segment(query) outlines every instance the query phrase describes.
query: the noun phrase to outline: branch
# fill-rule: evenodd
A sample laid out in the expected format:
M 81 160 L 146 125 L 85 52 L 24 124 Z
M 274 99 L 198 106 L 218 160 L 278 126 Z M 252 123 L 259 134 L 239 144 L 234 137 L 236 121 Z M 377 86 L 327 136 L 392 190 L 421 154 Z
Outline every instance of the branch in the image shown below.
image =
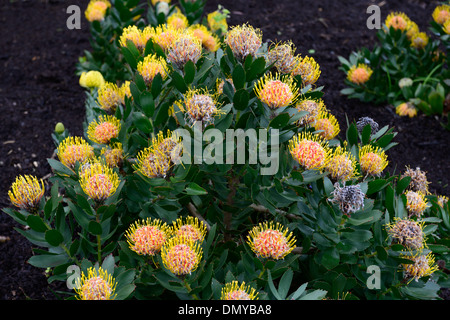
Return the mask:
M 191 203 L 190 202 L 187 206 L 188 211 L 195 217 L 199 219 L 201 221 L 206 225 L 207 231 L 210 231 L 210 227 L 211 228 L 207 221 L 199 214 L 195 206 Z

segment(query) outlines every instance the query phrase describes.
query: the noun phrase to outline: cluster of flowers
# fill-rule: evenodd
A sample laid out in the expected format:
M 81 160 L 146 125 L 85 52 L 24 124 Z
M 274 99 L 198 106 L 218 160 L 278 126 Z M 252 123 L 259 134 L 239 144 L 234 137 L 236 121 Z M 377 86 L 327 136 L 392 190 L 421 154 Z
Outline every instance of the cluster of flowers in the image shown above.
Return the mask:
M 364 62 L 354 64 L 347 71 L 347 79 L 349 83 L 365 92 L 369 96 L 378 94 L 383 95 L 373 82 L 369 83 L 375 72 L 381 72 L 388 75 L 389 82 L 391 82 L 390 73 L 405 73 L 402 78 L 398 79 L 397 85 L 393 84 L 389 84 L 389 90 L 408 90 L 408 88 L 414 91 L 413 87 L 420 79 L 414 79 L 414 68 L 407 64 L 422 63 L 423 57 L 419 56 L 425 54 L 430 55 L 433 62 L 432 66 L 423 62 L 422 68 L 429 68 L 430 76 L 437 71 L 432 69 L 436 67 L 439 74 L 444 69 L 440 64 L 445 55 L 439 47 L 435 48 L 426 32 L 420 30 L 418 24 L 415 22 L 403 12 L 391 12 L 387 17 L 384 23 L 383 28 L 384 36 L 381 38 L 388 42 L 387 37 L 390 37 L 390 30 L 398 32 L 407 39 L 409 46 L 415 50 L 415 58 L 407 57 L 411 52 L 397 43 L 398 39 L 395 40 L 389 39 L 389 43 L 399 50 L 398 54 L 387 52 L 386 54 L 396 55 L 395 61 L 403 65 L 402 67 L 394 65 L 390 68 L 372 64 L 378 64 L 377 59 L 370 60 L 366 58 Z M 395 112 L 400 116 L 407 116 L 411 118 L 417 116 L 419 108 L 420 101 L 417 99 L 411 99 L 410 94 L 402 99 L 392 101 L 395 107 Z M 440 5 L 435 8 L 432 15 L 434 22 L 438 24 L 445 34 L 450 34 L 450 5 Z M 392 92 L 386 92 L 386 95 L 397 98 L 397 95 Z M 373 50 L 372 53 L 377 56 L 377 50 Z M 435 109 L 441 109 L 442 105 Z M 368 98 L 364 96 L 363 100 Z M 417 90 L 417 94 L 421 90 Z
M 312 130 L 304 130 L 289 140 L 289 152 L 303 170 L 326 171 L 335 184 L 330 201 L 338 204 L 341 212 L 348 216 L 364 207 L 365 195 L 359 184 L 351 185 L 345 183 L 370 177 L 379 177 L 389 163 L 384 149 L 368 144 L 357 147 L 355 156 L 346 145 L 334 147 L 328 143 L 339 135 L 340 127 L 336 119 L 326 107 L 322 99 L 304 98 L 300 93 L 300 84 L 304 91 L 314 85 L 320 77 L 320 67 L 312 57 L 296 55 L 293 42 L 273 43 L 263 57 L 272 70 L 257 81 L 253 89 L 256 97 L 274 113 L 292 104 L 298 112 L 308 111 L 296 124 Z M 66 137 L 57 148 L 57 157 L 63 165 L 77 174 L 79 184 L 86 195 L 99 206 L 116 193 L 123 178 L 120 170 L 127 157 L 119 140 L 123 124 L 115 115 L 117 108 L 133 98 L 128 80 L 120 85 L 106 81 L 98 70 L 81 74 L 80 86 L 97 90 L 96 104 L 106 113 L 89 123 L 86 134 L 90 143 L 81 137 Z M 135 26 L 124 27 L 119 43 L 125 47 L 131 42 L 140 53 L 144 53 L 149 41 L 164 51 L 166 59 L 150 54 L 137 64 L 137 70 L 149 88 L 158 74 L 164 81 L 172 69 L 182 69 L 190 61 L 195 64 L 205 52 L 215 52 L 222 44 L 213 32 L 220 29 L 224 33 L 223 44 L 229 47 L 235 59 L 243 62 L 249 54 L 252 58 L 261 57 L 262 31 L 247 24 L 235 26 L 229 30 L 223 15 L 219 11 L 208 15 L 209 29 L 201 25 L 188 25 L 187 18 L 176 9 L 164 25 L 140 29 Z M 209 228 L 207 222 L 188 215 L 169 224 L 159 219 L 149 218 L 133 222 L 124 234 L 130 250 L 145 258 L 159 269 L 158 258 L 167 270 L 182 278 L 194 272 L 202 261 L 203 251 L 202 246 Z M 410 188 L 405 194 L 409 218 L 399 219 L 386 227 L 394 240 L 412 251 L 405 257 L 415 263 L 404 265 L 405 277 L 417 279 L 431 274 L 437 269 L 432 254 L 422 254 L 426 244 L 421 217 L 427 206 L 425 195 L 429 194 L 426 176 L 420 169 L 412 170 L 408 168 L 402 177 L 411 176 Z M 152 137 L 150 147 L 140 150 L 133 161 L 134 172 L 149 178 L 165 178 L 181 157 L 181 141 L 168 131 L 158 133 Z M 257 258 L 279 260 L 283 259 L 295 249 L 297 240 L 291 231 L 278 222 L 266 221 L 253 227 L 248 233 L 246 242 Z M 233 79 L 218 80 L 215 93 L 205 89 L 188 88 L 181 98 L 168 111 L 173 117 L 179 109 L 190 126 L 199 121 L 206 125 L 214 123 L 215 116 L 222 112 L 218 101 L 226 81 L 233 87 Z M 81 276 L 76 291 L 80 300 L 114 299 L 117 282 L 106 270 L 99 267 L 90 269 Z M 19 176 L 12 185 L 9 195 L 12 203 L 21 209 L 36 213 L 45 191 L 43 182 L 32 176 Z M 232 281 L 223 286 L 221 300 L 258 300 L 258 291 L 244 282 Z M 97 1 L 92 0 L 86 11 L 88 21 L 101 20 L 111 5 L 107 0 Z M 348 72 L 348 80 L 362 85 L 370 79 L 372 71 L 367 65 L 357 65 Z M 414 24 L 402 14 L 389 16 L 386 25 L 409 32 Z M 378 124 L 369 118 L 361 118 L 356 124 L 360 134 L 368 124 L 373 135 L 378 131 Z M 424 38 L 418 31 L 410 36 L 412 45 L 418 47 Z M 446 197 L 439 197 L 440 205 L 448 201 Z M 168 2 L 152 0 L 153 5 Z

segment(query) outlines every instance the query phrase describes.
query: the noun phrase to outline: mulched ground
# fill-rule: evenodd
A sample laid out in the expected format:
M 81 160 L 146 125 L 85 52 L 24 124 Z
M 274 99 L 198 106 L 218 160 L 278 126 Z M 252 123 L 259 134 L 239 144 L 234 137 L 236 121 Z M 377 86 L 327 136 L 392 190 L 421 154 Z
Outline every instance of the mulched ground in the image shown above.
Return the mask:
M 32 174 L 43 178 L 51 171 L 45 159 L 52 157 L 55 146 L 50 138 L 56 122 L 63 122 L 73 135 L 81 135 L 84 112 L 84 93 L 74 73 L 77 60 L 89 46 L 89 25 L 83 18 L 80 30 L 67 30 L 67 5 L 78 4 L 84 12 L 88 1 L 38 0 L 10 0 L 0 3 L 0 66 L 1 70 L 0 85 L 0 208 L 11 206 L 6 192 L 18 174 Z M 324 85 L 326 106 L 336 115 L 345 132 L 345 115 L 350 121 L 365 116 L 371 117 L 382 126 L 387 125 L 394 126 L 399 133 L 394 140 L 400 144 L 387 152 L 391 164 L 389 170 L 403 170 L 406 165 L 426 171 L 432 192 L 449 195 L 450 150 L 449 145 L 450 133 L 441 128 L 438 118 L 420 116 L 413 119 L 397 117 L 390 106 L 365 104 L 342 97 L 339 93 L 343 86 L 344 74 L 340 71 L 337 56 L 349 57 L 350 52 L 364 46 L 371 47 L 376 40 L 376 31 L 367 29 L 366 20 L 369 16 L 365 11 L 370 4 L 380 4 L 383 19 L 392 11 L 403 11 L 419 24 L 422 29 L 427 29 L 431 14 L 438 1 L 398 0 L 373 1 L 365 0 L 323 0 L 319 1 L 273 0 L 208 0 L 206 12 L 214 11 L 219 3 L 231 11 L 230 26 L 247 22 L 263 31 L 264 40 L 292 40 L 297 48 L 297 52 L 306 55 L 311 50 L 323 73 L 317 85 Z M 0 242 L 0 299 L 6 300 L 21 299 L 56 299 L 52 290 L 64 290 L 64 283 L 48 285 L 43 270 L 34 268 L 26 262 L 32 254 L 30 243 L 12 228 L 18 226 L 6 215 L 0 212 L 0 236 L 9 237 L 8 241 Z

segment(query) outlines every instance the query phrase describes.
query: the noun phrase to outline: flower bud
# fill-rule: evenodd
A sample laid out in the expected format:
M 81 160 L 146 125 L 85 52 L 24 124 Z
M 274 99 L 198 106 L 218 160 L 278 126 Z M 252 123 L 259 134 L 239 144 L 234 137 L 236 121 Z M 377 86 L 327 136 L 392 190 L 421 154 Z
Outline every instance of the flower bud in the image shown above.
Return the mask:
M 402 78 L 399 82 L 399 86 L 401 89 L 405 87 L 409 87 L 413 85 L 413 83 L 412 79 L 408 78 Z
M 54 128 L 55 133 L 60 134 L 62 134 L 65 130 L 65 128 L 62 122 L 58 122 L 55 126 L 55 130 Z
M 165 16 L 167 16 L 169 11 L 169 4 L 166 2 L 160 1 L 162 2 L 158 2 L 156 6 L 156 11 L 159 16 L 160 13 L 164 13 Z

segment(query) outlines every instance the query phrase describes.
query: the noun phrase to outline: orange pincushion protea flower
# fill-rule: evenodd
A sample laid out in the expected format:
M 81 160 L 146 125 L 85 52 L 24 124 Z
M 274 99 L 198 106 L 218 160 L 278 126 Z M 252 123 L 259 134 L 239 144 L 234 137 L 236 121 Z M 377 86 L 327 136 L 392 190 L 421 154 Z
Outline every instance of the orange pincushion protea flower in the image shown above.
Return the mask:
M 167 77 L 167 65 L 166 60 L 162 58 L 155 55 L 147 55 L 144 60 L 139 62 L 137 66 L 137 70 L 141 75 L 148 87 L 150 86 L 154 79 L 157 74 L 160 74 L 163 80 Z
M 396 113 L 401 116 L 408 116 L 411 118 L 412 118 L 417 115 L 417 110 L 413 104 L 408 102 L 407 103 L 403 103 L 399 104 L 396 108 Z
M 81 137 L 67 137 L 58 145 L 57 152 L 58 157 L 62 164 L 70 168 L 74 167 L 77 161 L 83 163 L 90 159 L 94 157 L 94 148 L 89 144 Z
M 294 249 L 296 239 L 291 232 L 288 235 L 288 230 L 279 223 L 275 223 L 273 221 L 261 223 L 252 229 L 247 237 L 247 243 L 258 257 L 275 259 L 276 260 L 282 259 Z
M 338 135 L 340 131 L 340 127 L 335 116 L 330 113 L 326 111 L 322 110 L 317 116 L 313 124 L 311 125 L 317 130 L 321 130 L 323 131 L 318 133 L 321 137 L 327 140 L 330 140 L 334 138 Z
M 95 120 L 90 123 L 87 132 L 88 138 L 92 141 L 99 144 L 107 144 L 112 138 L 117 138 L 121 128 L 120 120 L 113 116 L 105 116 L 101 115 L 98 120 L 99 121 Z
M 167 52 L 167 51 L 173 44 L 178 38 L 180 33 L 180 30 L 173 27 L 174 26 L 163 24 L 165 25 L 160 25 L 155 28 L 153 33 L 152 36 L 153 42 L 160 46 L 163 51 Z
M 220 300 L 258 300 L 258 294 L 255 289 L 251 287 L 243 282 L 239 285 L 238 281 L 233 281 L 226 284 L 222 289 L 221 296 Z
M 18 176 L 13 183 L 10 190 L 8 192 L 9 197 L 12 203 L 17 207 L 21 209 L 29 210 L 36 209 L 38 206 L 40 201 L 44 194 L 45 190 L 44 185 L 42 179 L 39 181 L 36 177 L 28 175 Z
M 434 10 L 432 15 L 435 22 L 441 25 L 444 25 L 450 18 L 450 5 L 438 5 Z
M 152 256 L 160 252 L 163 246 L 172 235 L 172 229 L 164 222 L 158 219 L 153 219 L 147 218 L 146 220 L 138 221 L 131 225 L 125 234 L 129 245 L 130 249 L 140 255 L 145 255 Z
M 259 80 L 254 89 L 256 94 L 258 98 L 270 108 L 273 109 L 285 107 L 295 102 L 298 96 L 298 89 L 295 84 L 293 78 L 289 76 L 281 77 L 278 73 L 274 76 L 267 74 Z
M 183 30 L 187 28 L 189 24 L 188 21 L 187 17 L 180 12 L 176 12 L 172 14 L 167 18 L 167 24 L 175 29 Z
M 87 10 L 86 8 L 85 15 L 86 19 L 90 22 L 103 20 L 107 10 L 107 9 L 112 6 L 108 0 L 91 0 L 88 5 Z
M 386 167 L 388 165 L 387 156 L 383 150 L 378 147 L 374 147 L 370 145 L 365 145 L 367 146 L 360 147 L 359 154 L 359 160 L 361 171 L 367 175 L 379 176 Z
M 409 17 L 405 14 L 401 12 L 391 12 L 386 19 L 385 24 L 388 29 L 392 27 L 393 29 L 405 31 L 407 30 L 409 26 L 411 21 Z
M 122 165 L 124 157 L 124 152 L 122 146 L 122 144 L 118 142 L 114 142 L 109 146 L 102 148 L 101 153 L 105 160 L 106 164 L 110 167 L 114 168 L 115 167 L 119 167 Z
M 199 222 L 199 219 L 189 216 L 184 219 L 179 217 L 173 224 L 174 236 L 179 237 L 186 237 L 194 241 L 203 241 L 205 237 L 206 233 L 206 226 L 203 222 Z
M 87 275 L 83 272 L 77 282 L 75 290 L 77 294 L 77 299 L 82 300 L 114 300 L 116 295 L 115 296 L 115 291 L 117 283 L 110 273 L 109 275 L 108 272 L 100 267 L 98 269 L 90 267 L 87 271 Z
M 296 161 L 303 167 L 308 170 L 320 170 L 324 169 L 327 165 L 331 155 L 331 151 L 329 147 L 327 142 L 318 135 L 310 133 L 302 132 L 295 136 L 289 141 L 289 149 L 291 154 Z
M 292 73 L 295 76 L 300 75 L 302 78 L 302 85 L 306 86 L 315 84 L 319 78 L 321 73 L 319 64 L 315 60 L 314 58 L 307 56 L 303 58 L 297 57 L 297 62 L 295 67 Z
M 359 64 L 351 67 L 347 74 L 347 79 L 351 82 L 355 84 L 360 85 L 366 83 L 370 78 L 373 72 L 373 71 L 368 65 L 364 64 Z
M 234 56 L 239 60 L 242 61 L 249 55 L 255 57 L 258 50 L 262 44 L 262 32 L 258 29 L 256 29 L 251 26 L 247 24 L 242 25 L 234 26 L 226 35 L 224 43 L 229 46 L 232 51 Z
M 161 248 L 161 257 L 165 268 L 166 268 L 176 275 L 186 275 L 191 273 L 197 269 L 203 254 L 199 241 L 194 241 L 184 236 L 179 237 L 173 237 Z
M 97 160 L 90 161 L 84 164 L 80 167 L 79 177 L 80 175 L 80 184 L 84 192 L 92 199 L 99 202 L 103 201 L 115 193 L 119 185 L 119 178 L 116 172 L 114 172 L 111 168 Z

